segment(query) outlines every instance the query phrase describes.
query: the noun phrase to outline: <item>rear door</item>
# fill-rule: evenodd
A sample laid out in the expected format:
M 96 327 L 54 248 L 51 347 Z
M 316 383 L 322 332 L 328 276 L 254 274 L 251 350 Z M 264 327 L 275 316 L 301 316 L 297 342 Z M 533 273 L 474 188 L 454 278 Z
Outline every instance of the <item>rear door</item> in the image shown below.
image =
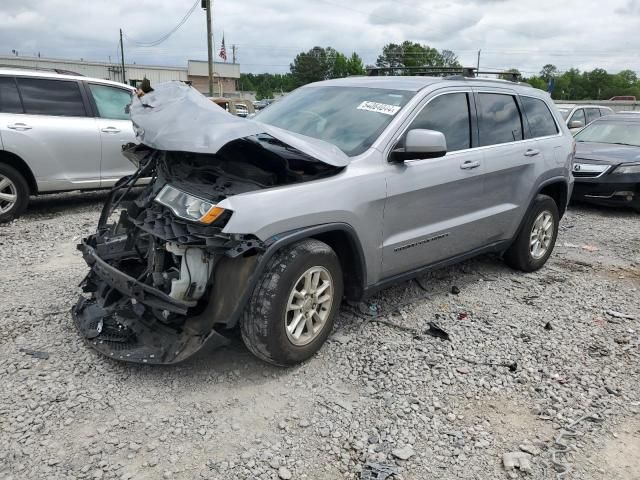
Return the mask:
M 126 107 L 131 103 L 132 91 L 114 86 L 96 83 L 88 83 L 88 90 L 95 107 L 97 117 L 96 121 L 100 133 L 101 145 L 101 187 L 111 187 L 118 179 L 135 171 L 135 166 L 122 155 L 122 146 L 127 143 L 135 141 L 135 136 L 129 115 L 126 111 Z
M 64 190 L 100 187 L 100 141 L 95 120 L 88 115 L 88 103 L 77 81 L 34 77 L 15 77 L 14 81 L 20 95 L 20 105 L 13 101 L 12 111 L 0 113 L 0 132 L 4 149 L 13 153 L 24 159 L 34 173 L 40 191 Z M 4 88 L 13 91 L 9 81 L 4 79 Z
M 440 158 L 413 160 L 388 165 L 387 192 L 383 223 L 383 277 L 389 277 L 465 253 L 483 244 L 486 215 L 483 199 L 483 174 L 482 153 L 473 147 L 476 125 L 472 92 L 462 89 L 452 90 L 432 95 L 405 128 L 400 138 L 400 145 L 406 132 L 412 129 L 430 129 L 444 133 L 447 143 L 447 154 Z
M 483 154 L 485 188 L 483 201 L 487 202 L 487 215 L 491 215 L 486 230 L 482 233 L 489 243 L 509 239 L 513 233 L 513 226 L 520 221 L 532 187 L 537 162 L 544 162 L 539 146 L 535 140 L 525 138 L 524 122 L 518 97 L 514 91 L 508 89 L 489 88 L 475 90 L 478 115 L 479 144 Z

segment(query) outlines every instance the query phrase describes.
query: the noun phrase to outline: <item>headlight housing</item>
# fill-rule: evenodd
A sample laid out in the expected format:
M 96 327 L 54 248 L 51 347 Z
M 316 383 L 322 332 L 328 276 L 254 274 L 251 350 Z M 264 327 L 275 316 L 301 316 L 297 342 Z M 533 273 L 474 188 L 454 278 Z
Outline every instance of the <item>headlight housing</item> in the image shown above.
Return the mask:
M 622 164 L 617 167 L 613 172 L 613 174 L 640 174 L 640 163 L 636 163 L 634 164 Z
M 217 206 L 210 201 L 199 198 L 169 185 L 165 185 L 155 199 L 155 201 L 169 208 L 177 216 L 186 220 L 197 222 L 208 225 L 214 222 L 225 210 Z

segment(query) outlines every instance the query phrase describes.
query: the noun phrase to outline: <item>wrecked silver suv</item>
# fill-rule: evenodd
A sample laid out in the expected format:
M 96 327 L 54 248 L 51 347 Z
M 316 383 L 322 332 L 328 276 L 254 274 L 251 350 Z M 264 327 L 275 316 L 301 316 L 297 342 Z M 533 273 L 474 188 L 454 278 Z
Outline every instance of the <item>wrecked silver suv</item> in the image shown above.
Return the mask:
M 225 344 L 228 333 L 239 326 L 245 344 L 257 356 L 276 365 L 290 365 L 307 359 L 320 348 L 330 332 L 343 298 L 357 300 L 395 282 L 486 252 L 501 252 L 509 265 L 528 272 L 542 267 L 551 253 L 572 186 L 573 140 L 546 93 L 508 82 L 418 77 L 382 77 L 333 80 L 302 87 L 248 121 L 229 115 L 188 86 L 175 82 L 162 85 L 130 106 L 139 144 L 126 146 L 124 154 L 139 167 L 135 174 L 122 179 L 109 194 L 96 231 L 79 246 L 90 268 L 73 315 L 80 332 L 94 348 L 108 356 L 125 361 L 164 364 L 180 362 L 207 346 Z M 143 191 L 132 198 L 130 191 L 140 178 L 152 178 Z

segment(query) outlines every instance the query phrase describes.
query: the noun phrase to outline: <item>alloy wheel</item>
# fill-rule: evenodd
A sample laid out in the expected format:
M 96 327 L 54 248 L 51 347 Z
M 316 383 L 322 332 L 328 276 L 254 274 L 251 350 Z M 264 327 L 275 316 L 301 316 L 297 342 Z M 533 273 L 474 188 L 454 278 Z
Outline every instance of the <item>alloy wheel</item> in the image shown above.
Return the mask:
M 7 177 L 1 174 L 0 175 L 0 215 L 9 212 L 14 206 L 17 200 L 17 189 L 14 183 Z
M 552 214 L 548 211 L 545 210 L 539 214 L 533 224 L 530 236 L 530 252 L 532 257 L 537 260 L 545 256 L 550 248 L 554 233 L 554 223 Z
M 285 329 L 289 340 L 296 346 L 304 346 L 313 341 L 322 331 L 330 315 L 334 294 L 333 280 L 328 270 L 320 266 L 310 268 L 299 277 L 290 293 L 285 314 Z

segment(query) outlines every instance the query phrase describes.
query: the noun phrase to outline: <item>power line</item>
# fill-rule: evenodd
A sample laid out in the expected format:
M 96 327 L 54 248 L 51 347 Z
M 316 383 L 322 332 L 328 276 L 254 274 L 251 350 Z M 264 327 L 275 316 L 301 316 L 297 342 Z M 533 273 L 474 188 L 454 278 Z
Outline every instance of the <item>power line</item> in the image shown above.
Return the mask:
M 139 41 L 132 38 L 123 33 L 123 36 L 129 41 L 139 46 L 144 47 L 154 47 L 160 44 L 165 41 L 175 33 L 180 27 L 186 23 L 186 22 L 196 9 L 199 4 L 201 0 L 196 0 L 191 7 L 174 28 L 156 40 L 148 42 Z

